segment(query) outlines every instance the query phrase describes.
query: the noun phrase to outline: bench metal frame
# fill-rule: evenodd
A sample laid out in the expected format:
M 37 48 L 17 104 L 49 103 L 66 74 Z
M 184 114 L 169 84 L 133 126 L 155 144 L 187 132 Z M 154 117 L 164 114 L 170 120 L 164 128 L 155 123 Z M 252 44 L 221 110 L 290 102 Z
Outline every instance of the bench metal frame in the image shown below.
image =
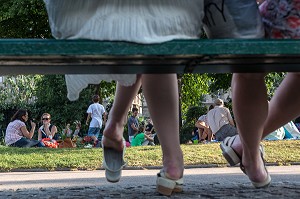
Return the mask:
M 111 73 L 122 74 L 165 73 L 223 73 L 246 72 L 300 72 L 300 40 L 275 40 L 241 39 L 220 39 L 176 40 L 159 44 L 139 44 L 127 42 L 119 42 L 80 40 L 29 39 L 2 39 L 0 42 L 0 75 L 28 74 L 107 74 Z

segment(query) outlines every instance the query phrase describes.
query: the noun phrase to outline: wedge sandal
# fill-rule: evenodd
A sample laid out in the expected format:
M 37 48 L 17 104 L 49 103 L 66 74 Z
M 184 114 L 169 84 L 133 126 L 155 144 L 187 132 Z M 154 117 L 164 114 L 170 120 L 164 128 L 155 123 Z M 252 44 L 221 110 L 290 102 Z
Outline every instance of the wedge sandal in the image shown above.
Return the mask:
M 235 140 L 237 135 L 231 137 L 227 137 L 221 142 L 220 147 L 222 151 L 222 154 L 227 161 L 230 165 L 230 166 L 234 166 L 240 163 L 241 161 L 241 156 L 231 147 Z M 264 148 L 262 144 L 260 144 L 260 149 L 262 157 L 264 158 L 265 152 L 264 153 Z
M 157 180 L 156 185 L 157 183 L 157 189 L 158 193 L 159 193 L 166 196 L 169 196 L 173 193 L 171 192 L 176 192 L 178 193 L 183 191 L 183 178 L 177 179 L 179 180 L 174 180 L 167 178 L 164 171 L 162 169 L 157 175 Z
M 227 161 L 231 166 L 234 166 L 241 162 L 241 158 L 235 150 L 231 147 L 235 140 L 237 135 L 234 136 L 230 137 L 227 137 L 221 142 L 220 147 L 222 151 L 222 154 Z
M 261 188 L 267 188 L 271 183 L 271 178 L 268 171 L 266 167 L 265 161 L 263 155 L 263 153 L 259 153 L 261 154 L 261 156 L 264 166 L 265 171 L 266 169 L 267 176 L 265 180 L 261 182 L 255 182 L 250 180 L 253 186 L 258 189 Z M 240 168 L 244 174 L 246 174 L 248 176 L 246 172 L 246 170 L 243 164 L 241 162 L 240 164 Z

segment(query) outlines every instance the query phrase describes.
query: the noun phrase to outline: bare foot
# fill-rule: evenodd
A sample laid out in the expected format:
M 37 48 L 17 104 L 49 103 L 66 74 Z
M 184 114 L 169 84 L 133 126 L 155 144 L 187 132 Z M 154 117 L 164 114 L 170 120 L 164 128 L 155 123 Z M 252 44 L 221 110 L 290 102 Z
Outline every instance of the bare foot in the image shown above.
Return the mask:
M 243 153 L 243 155 L 244 159 L 242 160 L 245 170 L 246 174 L 252 182 L 257 182 L 255 183 L 263 182 L 267 179 L 268 175 L 267 171 L 265 167 L 265 162 L 264 164 L 263 160 L 260 155 L 254 160 L 247 159 Z
M 108 148 L 112 148 L 116 150 L 117 151 L 123 151 L 124 146 L 123 139 L 123 129 L 124 131 L 123 123 L 121 124 L 115 123 L 111 121 L 108 121 L 106 124 L 103 134 L 103 146 L 107 147 Z

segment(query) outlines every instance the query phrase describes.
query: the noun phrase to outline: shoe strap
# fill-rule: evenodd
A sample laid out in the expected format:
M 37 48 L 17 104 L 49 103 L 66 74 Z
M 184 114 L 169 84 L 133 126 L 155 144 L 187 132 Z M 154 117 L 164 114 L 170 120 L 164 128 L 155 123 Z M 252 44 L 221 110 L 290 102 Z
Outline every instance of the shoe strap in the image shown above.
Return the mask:
M 237 135 L 234 136 L 225 138 L 224 142 L 225 144 L 226 145 L 231 147 L 231 146 L 234 142 L 237 136 Z
M 165 178 L 165 179 L 173 181 L 178 185 L 183 185 L 183 177 L 177 180 L 173 180 L 167 177 L 165 171 L 164 170 L 160 170 L 160 171 L 161 172 L 157 173 L 157 177 Z
M 122 170 L 127 164 L 127 163 L 123 161 L 122 165 L 121 165 L 120 169 L 114 170 L 110 169 L 107 165 L 105 161 L 103 161 L 103 167 L 106 168 L 104 169 L 109 171 L 112 172 L 118 172 Z

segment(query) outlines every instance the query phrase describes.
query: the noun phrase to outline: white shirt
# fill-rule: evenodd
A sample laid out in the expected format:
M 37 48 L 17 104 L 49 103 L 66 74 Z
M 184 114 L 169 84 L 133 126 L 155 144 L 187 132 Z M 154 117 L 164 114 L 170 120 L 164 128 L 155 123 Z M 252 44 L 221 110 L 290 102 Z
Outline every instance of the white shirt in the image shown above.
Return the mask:
M 88 127 L 97 127 L 101 128 L 102 126 L 102 115 L 106 112 L 103 106 L 104 105 L 102 105 L 98 103 L 95 103 L 91 104 L 88 108 L 87 113 L 91 113 L 91 117 L 92 119 L 90 123 L 90 126 Z
M 209 125 L 211 129 L 214 134 L 223 126 L 226 124 L 228 124 L 233 120 L 229 110 L 228 108 L 220 106 L 215 106 L 215 108 L 211 110 L 207 113 L 207 117 L 208 125 Z

